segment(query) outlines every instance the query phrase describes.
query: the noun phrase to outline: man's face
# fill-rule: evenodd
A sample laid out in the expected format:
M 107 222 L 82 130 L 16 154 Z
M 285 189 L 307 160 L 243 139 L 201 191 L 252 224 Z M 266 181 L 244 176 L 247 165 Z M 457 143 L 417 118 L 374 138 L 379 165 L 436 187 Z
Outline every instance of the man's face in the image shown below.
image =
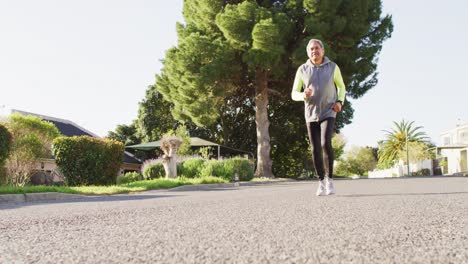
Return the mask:
M 323 56 L 324 58 L 324 53 L 325 53 L 323 48 L 321 48 L 320 44 L 317 42 L 313 42 L 313 43 L 310 47 L 309 54 L 309 58 L 314 62 L 322 62 Z

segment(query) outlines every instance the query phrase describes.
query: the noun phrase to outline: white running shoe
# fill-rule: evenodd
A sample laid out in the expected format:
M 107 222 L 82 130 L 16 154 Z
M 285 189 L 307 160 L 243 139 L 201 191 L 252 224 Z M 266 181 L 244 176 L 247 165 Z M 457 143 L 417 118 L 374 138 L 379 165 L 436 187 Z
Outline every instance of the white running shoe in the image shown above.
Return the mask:
M 325 180 L 319 180 L 318 188 L 316 194 L 318 196 L 320 196 L 325 195 L 326 191 L 326 187 Z
M 335 189 L 334 185 L 333 180 L 332 178 L 328 178 L 327 176 L 326 181 L 326 195 L 330 195 L 335 194 Z

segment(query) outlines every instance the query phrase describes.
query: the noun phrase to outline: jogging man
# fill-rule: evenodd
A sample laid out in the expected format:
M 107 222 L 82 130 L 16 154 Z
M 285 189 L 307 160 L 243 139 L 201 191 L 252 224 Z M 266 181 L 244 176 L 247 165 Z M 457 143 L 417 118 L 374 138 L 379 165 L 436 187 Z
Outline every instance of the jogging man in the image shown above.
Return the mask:
M 325 56 L 325 52 L 323 44 L 319 39 L 311 39 L 308 44 L 306 49 L 309 59 L 303 64 L 297 70 L 292 90 L 291 96 L 294 101 L 304 101 L 305 105 L 305 119 L 316 172 L 320 179 L 316 195 L 327 195 L 334 194 L 335 190 L 333 182 L 333 172 L 334 154 L 332 146 L 332 138 L 334 131 L 335 120 L 337 113 L 341 111 L 345 98 L 345 87 L 339 67 Z

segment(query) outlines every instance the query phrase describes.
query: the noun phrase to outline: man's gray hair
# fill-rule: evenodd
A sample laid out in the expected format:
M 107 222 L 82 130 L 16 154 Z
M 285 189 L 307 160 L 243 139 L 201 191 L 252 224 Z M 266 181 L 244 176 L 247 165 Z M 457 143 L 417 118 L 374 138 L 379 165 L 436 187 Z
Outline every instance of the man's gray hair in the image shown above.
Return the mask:
M 322 49 L 324 49 L 324 46 L 321 40 L 317 39 L 310 39 L 307 46 L 306 50 L 308 55 L 310 51 L 310 48 L 313 44 L 315 42 L 319 44 Z

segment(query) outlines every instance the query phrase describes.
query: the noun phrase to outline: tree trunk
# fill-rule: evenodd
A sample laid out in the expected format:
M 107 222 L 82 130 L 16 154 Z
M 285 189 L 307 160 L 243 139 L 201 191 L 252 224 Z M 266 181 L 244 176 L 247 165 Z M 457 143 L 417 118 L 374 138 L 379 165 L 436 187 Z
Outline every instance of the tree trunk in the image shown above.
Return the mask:
M 163 166 L 165 170 L 166 176 L 166 178 L 176 178 L 177 176 L 177 167 L 176 160 L 176 156 L 175 154 L 172 156 L 168 156 L 163 159 Z
M 162 149 L 164 153 L 163 158 L 163 166 L 165 170 L 166 176 L 166 178 L 176 178 L 177 176 L 177 163 L 176 165 L 177 158 L 177 154 L 176 154 L 179 147 L 182 143 L 182 141 L 179 137 L 172 135 L 168 136 L 166 136 L 161 139 L 161 149 Z
M 268 87 L 267 74 L 264 70 L 256 69 L 256 78 L 257 82 L 255 100 L 256 119 L 257 137 L 257 167 L 255 175 L 257 177 L 261 177 L 274 178 L 272 171 L 272 162 L 270 156 L 270 148 L 271 150 L 270 141 L 269 131 L 268 108 Z

